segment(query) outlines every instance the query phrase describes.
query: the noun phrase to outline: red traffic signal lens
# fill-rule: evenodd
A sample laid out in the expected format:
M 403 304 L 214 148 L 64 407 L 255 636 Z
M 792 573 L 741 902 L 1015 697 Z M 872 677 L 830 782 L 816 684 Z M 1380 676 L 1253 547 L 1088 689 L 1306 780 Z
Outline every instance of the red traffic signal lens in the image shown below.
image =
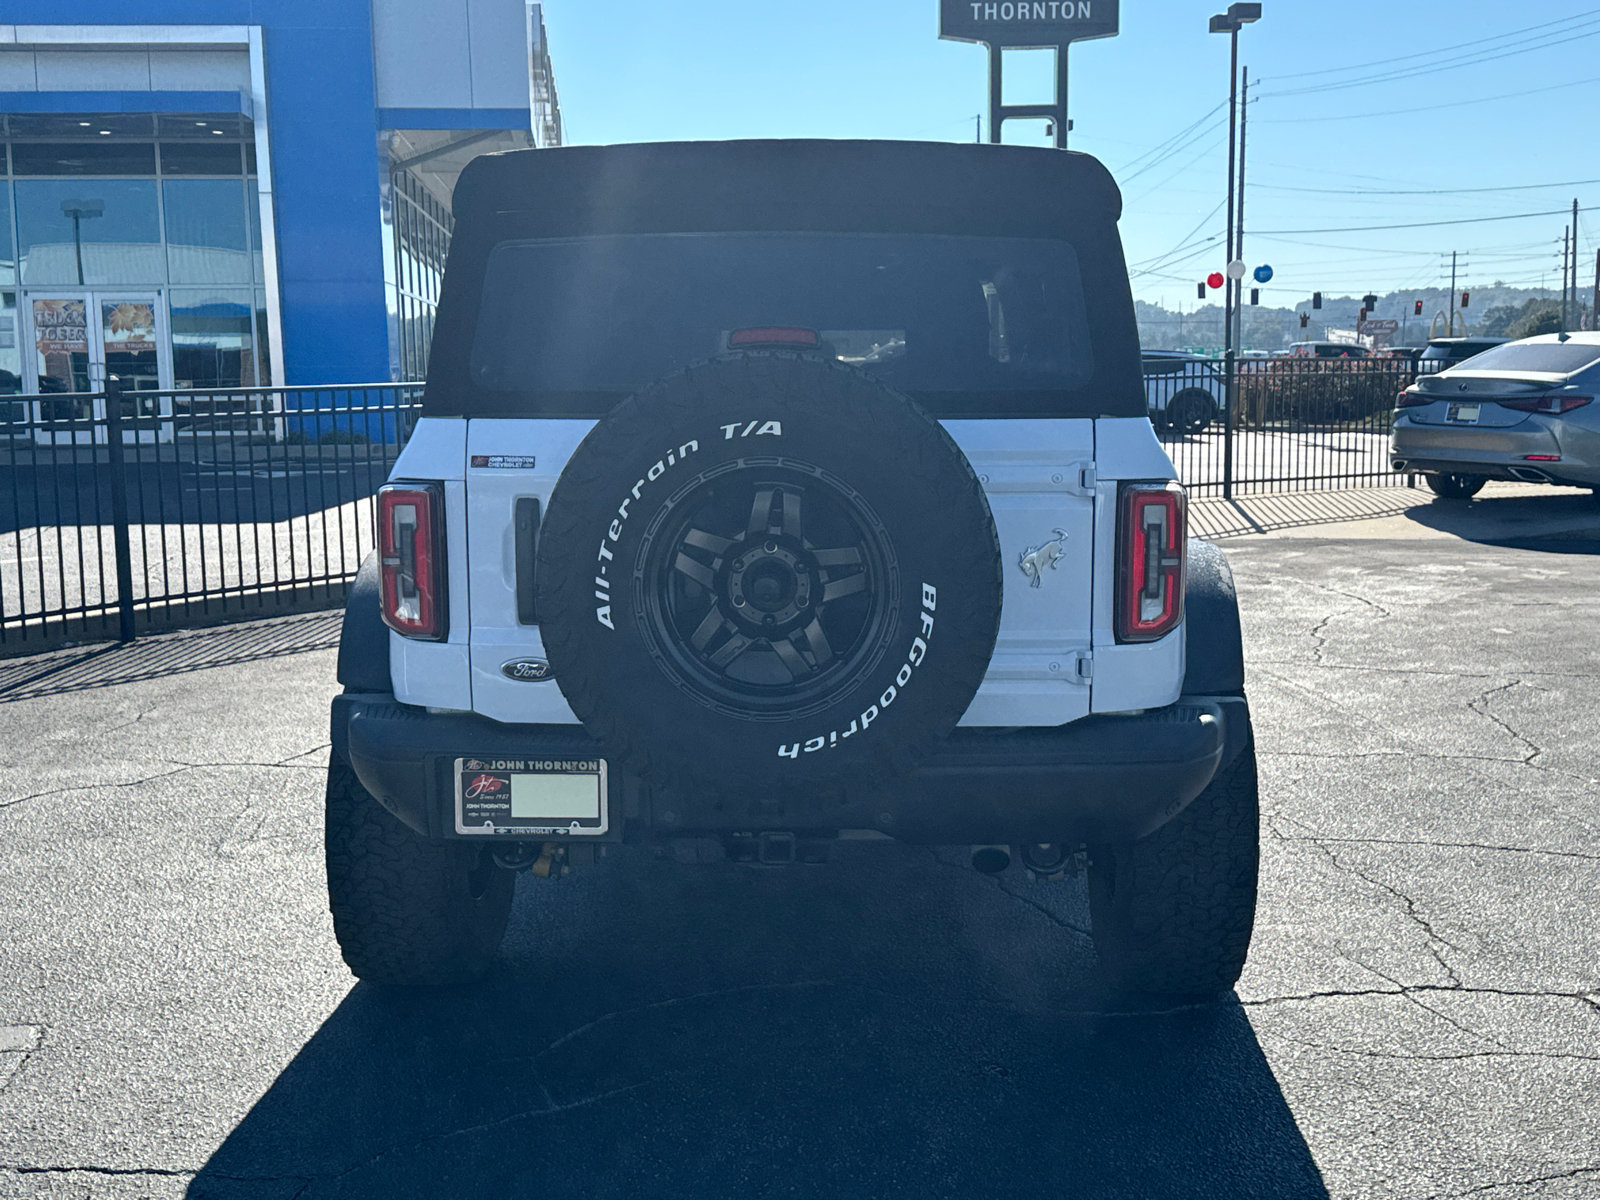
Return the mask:
M 1208 286 L 1213 289 L 1217 289 L 1223 287 L 1224 283 L 1224 275 L 1219 272 L 1212 272 L 1207 277 L 1206 281 Z

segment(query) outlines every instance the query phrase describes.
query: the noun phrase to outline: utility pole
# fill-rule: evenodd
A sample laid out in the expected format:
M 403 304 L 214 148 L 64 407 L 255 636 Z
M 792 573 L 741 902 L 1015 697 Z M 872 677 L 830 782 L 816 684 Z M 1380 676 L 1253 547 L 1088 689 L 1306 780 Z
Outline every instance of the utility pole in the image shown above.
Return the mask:
M 976 114 L 974 119 L 975 121 L 975 142 L 980 144 L 982 143 L 981 114 Z
M 1591 313 L 1591 329 L 1600 329 L 1600 249 L 1597 249 L 1594 289 L 1592 294 Z
M 1455 317 L 1457 312 L 1458 296 L 1456 291 L 1457 265 L 1457 252 L 1453 250 L 1451 254 L 1452 261 L 1451 272 L 1451 288 L 1449 298 L 1448 311 L 1450 315 L 1447 324 L 1446 337 L 1455 337 Z M 1465 332 L 1464 321 L 1463 317 L 1463 333 Z
M 1242 68 L 1239 145 L 1237 227 L 1233 257 L 1243 261 L 1246 145 L 1246 137 L 1248 106 L 1248 66 Z M 1242 290 L 1245 282 L 1241 279 L 1237 285 L 1234 314 L 1235 324 L 1233 343 L 1237 350 L 1242 350 Z
M 1578 215 L 1579 207 L 1577 198 L 1574 198 L 1572 206 L 1571 241 L 1571 283 L 1572 301 L 1571 310 L 1573 326 L 1580 324 L 1581 307 L 1578 300 L 1577 270 L 1578 266 Z
M 1568 276 L 1568 267 L 1570 240 L 1570 227 L 1564 227 L 1562 249 L 1561 302 L 1561 327 L 1563 332 L 1568 331 L 1568 301 L 1569 297 Z

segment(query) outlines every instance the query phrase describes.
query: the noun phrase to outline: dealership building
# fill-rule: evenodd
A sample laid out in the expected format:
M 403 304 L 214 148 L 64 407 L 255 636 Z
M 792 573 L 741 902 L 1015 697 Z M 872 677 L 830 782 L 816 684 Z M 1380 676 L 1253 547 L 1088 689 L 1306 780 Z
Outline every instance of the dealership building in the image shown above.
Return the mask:
M 34 0 L 0 0 L 0 393 L 98 391 L 108 370 L 143 389 L 369 382 L 423 377 L 435 298 L 452 227 L 451 194 L 459 170 L 478 153 L 561 142 L 561 121 L 539 5 L 500 0 L 147 0 L 135 7 L 98 0 L 49 7 Z M 69 15 L 74 24 L 39 24 L 40 17 Z

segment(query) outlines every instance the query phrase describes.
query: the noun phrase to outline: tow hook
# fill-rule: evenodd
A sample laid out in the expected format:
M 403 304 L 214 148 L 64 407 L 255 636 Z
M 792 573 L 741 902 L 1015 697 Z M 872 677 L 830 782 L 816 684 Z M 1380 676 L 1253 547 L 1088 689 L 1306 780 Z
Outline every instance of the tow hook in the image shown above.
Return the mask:
M 529 871 L 540 877 L 549 877 L 556 862 L 557 847 L 550 843 L 517 842 L 493 851 L 493 859 L 498 867 L 516 872 Z
M 605 855 L 607 846 L 590 843 L 516 842 L 493 851 L 493 861 L 501 868 L 517 872 L 527 871 L 540 878 L 567 876 L 573 866 L 591 866 L 597 858 Z

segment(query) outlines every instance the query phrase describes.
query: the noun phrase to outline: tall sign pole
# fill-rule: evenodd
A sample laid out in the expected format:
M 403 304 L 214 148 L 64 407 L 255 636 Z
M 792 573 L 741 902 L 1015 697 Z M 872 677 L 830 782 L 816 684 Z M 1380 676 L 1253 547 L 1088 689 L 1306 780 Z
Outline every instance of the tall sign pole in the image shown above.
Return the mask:
M 1054 147 L 1066 149 L 1068 130 L 1068 48 L 1072 42 L 1115 36 L 1119 31 L 1119 0 L 940 0 L 940 38 L 983 44 L 989 52 L 989 142 L 999 144 L 1006 119 L 1045 119 L 1052 122 Z M 1005 105 L 1003 101 L 1003 50 L 1008 49 L 1049 49 L 1056 49 L 1056 100 L 1051 104 Z

